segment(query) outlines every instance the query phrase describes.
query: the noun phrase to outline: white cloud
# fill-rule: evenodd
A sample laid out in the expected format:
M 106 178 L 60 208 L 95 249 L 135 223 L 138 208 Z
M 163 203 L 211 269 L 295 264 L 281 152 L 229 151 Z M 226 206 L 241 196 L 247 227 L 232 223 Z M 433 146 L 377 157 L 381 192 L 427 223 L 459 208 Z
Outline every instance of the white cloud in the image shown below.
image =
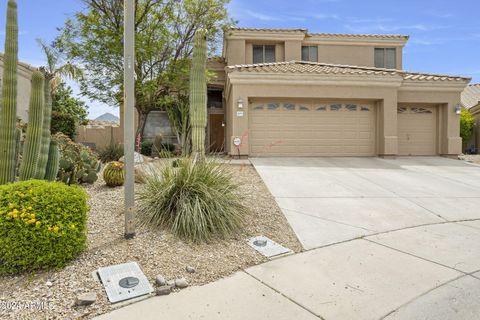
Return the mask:
M 282 20 L 281 18 L 268 15 L 257 12 L 255 12 L 248 10 L 243 10 L 244 13 L 253 18 L 263 21 L 277 21 Z

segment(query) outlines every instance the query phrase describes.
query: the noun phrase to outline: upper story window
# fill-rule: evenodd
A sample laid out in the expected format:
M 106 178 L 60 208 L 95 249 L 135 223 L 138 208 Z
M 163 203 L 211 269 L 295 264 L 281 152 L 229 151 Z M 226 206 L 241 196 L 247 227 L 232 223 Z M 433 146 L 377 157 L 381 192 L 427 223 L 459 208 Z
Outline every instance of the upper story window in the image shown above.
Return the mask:
M 380 68 L 396 69 L 396 49 L 394 48 L 375 48 L 375 58 L 374 56 L 375 63 L 375 67 Z
M 276 62 L 275 51 L 275 45 L 253 45 L 253 62 L 254 64 L 261 63 L 267 63 Z
M 318 46 L 302 46 L 302 61 L 318 62 Z

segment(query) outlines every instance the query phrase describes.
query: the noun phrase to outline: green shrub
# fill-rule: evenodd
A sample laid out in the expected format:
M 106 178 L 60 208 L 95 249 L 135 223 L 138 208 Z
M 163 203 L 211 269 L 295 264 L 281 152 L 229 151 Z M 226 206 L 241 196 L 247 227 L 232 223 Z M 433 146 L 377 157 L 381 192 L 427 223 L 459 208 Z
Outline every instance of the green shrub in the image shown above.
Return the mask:
M 0 274 L 10 274 L 47 268 L 60 268 L 65 266 L 67 262 L 75 258 L 85 247 L 86 240 L 87 206 L 87 194 L 80 188 L 67 186 L 62 183 L 33 180 L 0 186 Z
M 114 143 L 111 143 L 99 151 L 99 159 L 104 163 L 112 162 L 113 161 L 118 161 L 124 154 L 124 150 L 123 145 Z
M 141 144 L 141 149 L 140 153 L 143 155 L 150 157 L 152 155 L 153 143 L 154 142 L 150 141 L 146 140 L 148 141 L 143 141 Z
M 98 173 L 101 168 L 101 163 L 98 159 L 95 153 L 92 152 L 88 147 L 74 142 L 67 136 L 61 133 L 58 133 L 53 137 L 58 143 L 61 156 L 59 163 L 60 167 L 58 174 L 59 180 L 70 185 L 75 184 L 87 183 L 92 184 L 98 179 Z
M 65 113 L 56 112 L 52 112 L 51 123 L 51 133 L 54 134 L 61 132 L 67 136 L 71 139 L 74 139 L 76 132 L 76 122 L 75 117 L 69 114 Z
M 231 172 L 227 167 L 212 160 L 207 160 L 197 163 L 188 158 L 179 160 L 175 169 L 172 165 L 166 165 L 147 175 L 146 184 L 138 194 L 140 218 L 143 224 L 155 228 L 163 228 L 168 229 L 181 238 L 197 242 L 211 240 L 214 235 L 225 237 L 235 233 L 241 227 L 246 210 L 237 191 L 239 186 L 235 182 Z
M 472 136 L 475 123 L 475 120 L 473 116 L 469 110 L 465 108 L 462 108 L 460 116 L 460 135 L 462 138 L 463 144 L 466 145 Z

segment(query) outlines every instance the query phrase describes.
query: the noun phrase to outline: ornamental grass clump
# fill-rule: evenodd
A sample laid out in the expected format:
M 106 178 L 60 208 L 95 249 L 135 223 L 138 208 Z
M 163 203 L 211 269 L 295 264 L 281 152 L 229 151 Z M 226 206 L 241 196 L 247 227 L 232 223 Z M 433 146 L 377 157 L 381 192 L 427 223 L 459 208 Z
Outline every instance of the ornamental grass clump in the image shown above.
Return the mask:
M 71 260 L 75 258 L 84 250 L 86 242 L 87 218 L 87 194 L 78 186 L 68 186 L 62 183 L 33 180 L 29 180 L 0 186 L 0 274 L 11 274 L 42 269 L 59 268 L 63 267 Z
M 239 186 L 229 168 L 213 160 L 207 160 L 196 162 L 188 158 L 178 160 L 178 166 L 166 165 L 154 171 L 150 172 L 146 179 L 146 184 L 140 191 L 138 195 L 139 205 L 139 213 L 142 224 L 155 228 L 168 229 L 175 235 L 183 239 L 195 242 L 207 242 L 216 236 L 225 238 L 239 231 L 247 211 L 238 192 Z

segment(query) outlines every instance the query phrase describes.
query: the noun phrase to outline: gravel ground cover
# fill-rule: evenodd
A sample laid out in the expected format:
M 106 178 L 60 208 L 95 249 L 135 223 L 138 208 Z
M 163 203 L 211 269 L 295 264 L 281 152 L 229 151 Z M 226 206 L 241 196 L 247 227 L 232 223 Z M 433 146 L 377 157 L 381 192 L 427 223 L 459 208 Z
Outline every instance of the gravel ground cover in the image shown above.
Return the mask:
M 464 160 L 472 163 L 479 164 L 480 164 L 480 155 L 460 155 L 459 158 L 460 160 Z
M 154 232 L 140 229 L 133 240 L 127 241 L 123 239 L 123 188 L 108 189 L 101 178 L 92 186 L 85 187 L 90 196 L 89 203 L 91 207 L 88 224 L 88 248 L 80 257 L 62 270 L 8 277 L 0 277 L 1 290 L 0 295 L 0 319 L 89 319 L 112 310 L 102 287 L 92 276 L 92 272 L 100 267 L 133 261 L 137 262 L 154 286 L 155 276 L 161 274 L 168 280 L 182 277 L 186 278 L 190 285 L 203 285 L 231 274 L 241 269 L 267 261 L 264 257 L 257 253 L 247 245 L 246 239 L 253 236 L 264 235 L 296 252 L 301 251 L 301 245 L 272 197 L 252 166 L 230 166 L 242 186 L 241 191 L 245 196 L 245 205 L 251 209 L 243 232 L 232 239 L 197 245 L 183 242 L 175 238 L 167 232 Z M 95 292 L 98 298 L 93 305 L 86 307 L 75 307 L 74 303 L 77 296 L 88 292 Z M 187 266 L 195 267 L 196 273 L 190 273 L 185 270 Z

